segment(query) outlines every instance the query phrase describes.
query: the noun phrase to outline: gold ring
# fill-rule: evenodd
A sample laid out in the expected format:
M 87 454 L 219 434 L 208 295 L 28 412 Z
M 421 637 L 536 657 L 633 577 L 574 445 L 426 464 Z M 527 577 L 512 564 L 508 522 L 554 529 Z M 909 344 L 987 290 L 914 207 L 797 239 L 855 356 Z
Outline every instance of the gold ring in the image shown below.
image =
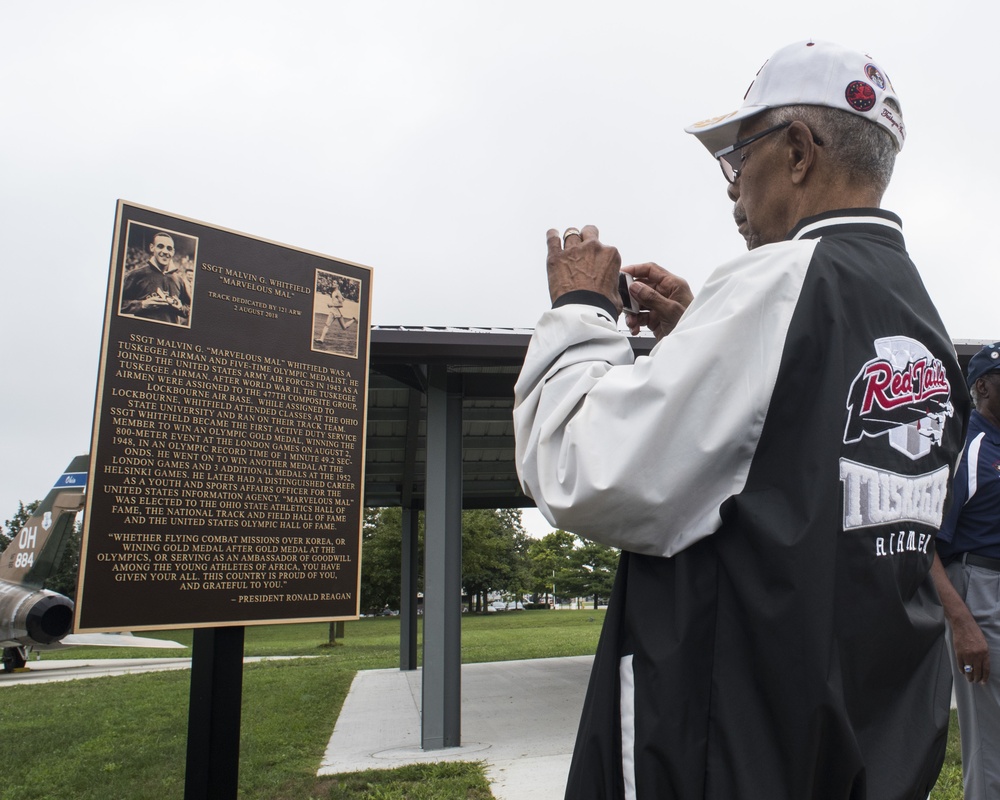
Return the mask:
M 581 236 L 580 230 L 576 228 L 568 228 L 563 235 L 563 241 L 564 243 L 569 236 L 574 235 Z

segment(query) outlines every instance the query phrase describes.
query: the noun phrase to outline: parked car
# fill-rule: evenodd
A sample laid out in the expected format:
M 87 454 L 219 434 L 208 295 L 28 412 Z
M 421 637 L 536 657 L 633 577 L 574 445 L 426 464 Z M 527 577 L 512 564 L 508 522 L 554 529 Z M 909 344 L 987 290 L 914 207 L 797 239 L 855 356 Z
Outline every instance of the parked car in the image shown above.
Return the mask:
M 524 607 L 522 603 L 518 601 L 508 601 L 498 600 L 491 603 L 486 607 L 488 612 L 519 610 L 523 610 Z

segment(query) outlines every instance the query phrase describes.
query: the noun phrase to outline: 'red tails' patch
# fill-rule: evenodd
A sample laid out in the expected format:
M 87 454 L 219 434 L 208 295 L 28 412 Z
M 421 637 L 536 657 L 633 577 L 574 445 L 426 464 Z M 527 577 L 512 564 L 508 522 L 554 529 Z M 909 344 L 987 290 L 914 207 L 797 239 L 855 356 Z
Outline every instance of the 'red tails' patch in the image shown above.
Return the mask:
M 858 111 L 864 112 L 871 110 L 875 103 L 876 96 L 875 91 L 871 86 L 863 81 L 854 81 L 847 86 L 845 93 L 846 100 L 851 107 Z

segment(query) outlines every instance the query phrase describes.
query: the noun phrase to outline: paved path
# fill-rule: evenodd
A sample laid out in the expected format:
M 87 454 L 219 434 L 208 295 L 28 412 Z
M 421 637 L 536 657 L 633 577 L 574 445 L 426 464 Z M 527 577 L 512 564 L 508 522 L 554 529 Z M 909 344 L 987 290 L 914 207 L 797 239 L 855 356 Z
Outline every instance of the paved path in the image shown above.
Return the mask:
M 377 670 L 358 672 L 336 724 L 318 774 L 325 775 L 368 769 L 386 769 L 406 764 L 443 761 L 485 761 L 496 800 L 556 800 L 562 797 L 593 656 L 471 664 L 462 666 L 462 747 L 424 752 L 420 747 L 421 671 Z
M 191 657 L 185 658 L 94 659 L 83 660 L 63 659 L 29 661 L 26 669 L 8 673 L 0 673 L 0 688 L 7 686 L 67 681 L 88 678 L 171 670 L 189 669 L 191 665 Z M 248 657 L 244 659 L 245 663 L 264 660 L 286 660 L 290 658 L 307 657 L 312 658 L 316 656 L 300 656 L 282 657 Z

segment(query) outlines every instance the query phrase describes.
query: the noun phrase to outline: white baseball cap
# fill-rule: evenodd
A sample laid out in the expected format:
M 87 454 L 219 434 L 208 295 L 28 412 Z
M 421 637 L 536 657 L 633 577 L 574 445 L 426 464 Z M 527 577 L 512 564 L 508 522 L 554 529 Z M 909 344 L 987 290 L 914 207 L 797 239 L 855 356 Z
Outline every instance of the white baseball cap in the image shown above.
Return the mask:
M 751 84 L 739 109 L 728 114 L 697 122 L 685 128 L 686 132 L 694 134 L 712 154 L 735 143 L 741 122 L 768 109 L 792 105 L 812 105 L 834 108 L 856 114 L 882 126 L 894 136 L 900 151 L 905 140 L 905 132 L 899 100 L 887 75 L 870 56 L 828 42 L 804 41 L 781 48 L 762 66 Z M 895 105 L 885 103 L 891 99 Z

